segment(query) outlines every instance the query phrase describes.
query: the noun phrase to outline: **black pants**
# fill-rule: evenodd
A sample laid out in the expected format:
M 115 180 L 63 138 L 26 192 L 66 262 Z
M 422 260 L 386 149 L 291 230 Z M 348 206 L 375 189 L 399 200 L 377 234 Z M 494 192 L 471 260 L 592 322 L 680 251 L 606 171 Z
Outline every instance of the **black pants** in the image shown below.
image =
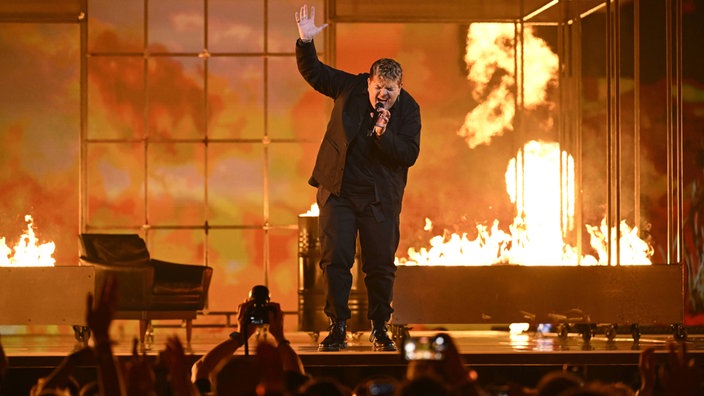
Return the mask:
M 320 203 L 319 232 L 321 247 L 321 257 L 320 266 L 327 281 L 326 302 L 324 311 L 328 317 L 340 321 L 350 319 L 351 315 L 348 303 L 353 278 L 351 272 L 355 257 L 357 233 L 359 237 L 362 269 L 365 275 L 364 279 L 368 295 L 368 320 L 388 322 L 393 311 L 391 305 L 396 268 L 394 264 L 395 253 L 399 243 L 399 218 L 386 218 L 382 215 L 379 207 L 375 207 L 374 196 L 353 197 L 339 197 L 331 194 L 325 203 Z

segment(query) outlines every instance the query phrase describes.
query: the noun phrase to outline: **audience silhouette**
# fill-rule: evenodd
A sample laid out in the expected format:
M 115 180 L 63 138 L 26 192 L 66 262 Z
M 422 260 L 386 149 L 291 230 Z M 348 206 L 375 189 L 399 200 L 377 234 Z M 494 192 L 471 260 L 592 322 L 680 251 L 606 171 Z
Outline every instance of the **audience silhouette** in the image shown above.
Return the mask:
M 452 336 L 445 332 L 436 333 L 432 338 L 443 346 L 441 358 L 408 360 L 403 379 L 387 375 L 371 376 L 350 387 L 337 378 L 328 376 L 312 376 L 307 374 L 300 358 L 285 336 L 283 311 L 278 303 L 269 301 L 264 325 L 250 322 L 248 315 L 254 302 L 249 299 L 238 305 L 238 329 L 192 364 L 179 338 L 171 335 L 156 359 L 150 359 L 145 352 L 139 353 L 137 338 L 133 340 L 131 356 L 121 365 L 114 355 L 110 331 L 118 289 L 114 279 L 108 279 L 100 295 L 87 297 L 86 322 L 93 336 L 91 344 L 72 351 L 50 374 L 37 379 L 29 394 L 33 395 L 158 395 L 200 396 L 211 395 L 328 396 L 429 396 L 493 396 L 497 395 L 520 396 L 685 396 L 704 395 L 704 367 L 687 352 L 687 341 L 670 342 L 660 362 L 656 359 L 656 348 L 650 346 L 640 352 L 638 390 L 623 382 L 606 383 L 581 377 L 568 370 L 548 372 L 537 380 L 534 388 L 509 383 L 498 391 L 481 385 L 481 378 L 462 357 Z M 72 376 L 75 367 L 95 365 L 97 380 L 81 384 Z M 0 395 L 4 395 L 2 386 L 9 367 L 8 358 L 0 341 Z M 253 345 L 253 354 L 241 352 L 251 341 Z

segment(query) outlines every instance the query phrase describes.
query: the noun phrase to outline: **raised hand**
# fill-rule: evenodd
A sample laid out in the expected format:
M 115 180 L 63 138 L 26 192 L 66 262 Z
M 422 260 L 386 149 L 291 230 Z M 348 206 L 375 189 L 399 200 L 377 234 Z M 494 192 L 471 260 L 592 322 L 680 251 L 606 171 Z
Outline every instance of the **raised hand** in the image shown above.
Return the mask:
M 655 348 L 651 347 L 643 350 L 640 355 L 639 362 L 639 368 L 641 384 L 639 391 L 639 396 L 651 396 L 653 393 L 655 388 L 657 377 L 657 366 L 655 360 Z
M 166 347 L 161 353 L 164 363 L 168 369 L 169 375 L 169 381 L 173 390 L 175 395 L 199 395 L 198 391 L 190 380 L 190 368 L 186 354 L 180 339 L 174 335 L 167 339 Z
M 248 315 L 256 302 L 252 300 L 247 300 L 238 305 L 238 331 L 245 337 L 244 342 L 247 342 L 248 339 L 257 332 L 258 328 L 258 324 L 253 324 L 249 319 Z
M 103 341 L 109 342 L 109 327 L 112 321 L 117 301 L 117 282 L 115 277 L 108 277 L 100 290 L 101 294 L 95 298 L 91 292 L 87 297 L 86 320 L 88 327 L 92 330 L 95 342 Z
M 660 377 L 664 390 L 667 395 L 680 395 L 685 396 L 702 394 L 702 381 L 704 378 L 704 371 L 701 367 L 687 352 L 687 346 L 685 342 L 678 343 L 670 343 L 667 364 L 660 368 Z
M 147 395 L 153 392 L 155 381 L 155 375 L 153 365 L 147 358 L 144 352 L 141 356 L 138 352 L 139 339 L 133 338 L 132 356 L 124 365 L 124 378 L 128 395 Z
M 315 17 L 315 6 L 310 6 L 310 13 L 309 15 L 307 3 L 301 7 L 300 12 L 295 12 L 295 18 L 297 25 L 300 39 L 305 42 L 310 42 L 313 38 L 316 35 L 329 25 L 327 23 L 320 26 L 316 26 L 314 21 Z
M 285 339 L 284 333 L 283 314 L 279 304 L 274 302 L 270 302 L 269 305 L 270 309 L 268 313 L 269 317 L 269 331 L 278 343 Z
M 86 317 L 86 321 L 93 334 L 94 344 L 98 370 L 98 382 L 103 396 L 122 396 L 127 394 L 122 376 L 122 372 L 118 366 L 112 350 L 112 344 L 109 335 L 109 328 L 112 321 L 117 301 L 117 282 L 115 277 L 108 277 L 105 281 L 100 293 L 95 300 L 93 294 L 89 293 L 87 297 Z

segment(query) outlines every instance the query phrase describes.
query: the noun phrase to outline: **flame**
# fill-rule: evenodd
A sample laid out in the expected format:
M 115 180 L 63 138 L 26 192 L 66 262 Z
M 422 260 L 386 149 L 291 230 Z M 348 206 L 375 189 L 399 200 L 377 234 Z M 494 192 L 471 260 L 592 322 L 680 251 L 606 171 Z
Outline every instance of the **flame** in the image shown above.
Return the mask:
M 464 138 L 470 149 L 482 144 L 489 144 L 493 136 L 501 136 L 504 131 L 513 130 L 513 121 L 516 111 L 516 102 L 521 101 L 524 108 L 530 110 L 542 106 L 554 107 L 547 99 L 547 88 L 556 83 L 559 59 L 546 42 L 535 36 L 531 27 L 527 25 L 522 33 L 522 40 L 517 41 L 515 37 L 521 37 L 520 26 L 509 23 L 472 23 L 468 29 L 465 62 L 468 68 L 467 78 L 473 85 L 472 96 L 479 104 L 466 115 L 464 123 L 457 134 Z M 522 78 L 523 74 L 531 77 L 526 79 Z
M 652 263 L 650 259 L 654 251 L 652 246 L 638 237 L 638 227 L 630 228 L 625 221 L 621 221 L 620 226 L 620 239 L 616 242 L 616 234 L 615 227 L 612 227 L 611 238 L 612 245 L 611 260 L 615 263 L 618 256 L 620 264 L 631 265 L 647 265 Z M 603 219 L 599 227 L 586 225 L 588 231 L 591 237 L 590 244 L 598 253 L 599 259 L 597 264 L 606 265 L 608 262 L 608 227 L 606 223 L 606 219 Z M 617 243 L 619 244 L 617 252 Z
M 5 237 L 0 237 L 0 266 L 36 267 L 49 266 L 54 266 L 55 260 L 52 256 L 55 249 L 55 243 L 51 242 L 39 244 L 33 228 L 33 219 L 31 215 L 26 215 L 25 220 L 27 223 L 27 231 L 20 238 L 17 244 L 12 249 L 7 246 Z
M 306 213 L 300 214 L 300 216 L 312 217 L 316 217 L 319 216 L 319 208 L 317 204 L 318 203 L 313 203 L 310 208 Z
M 565 242 L 566 234 L 574 228 L 574 161 L 569 154 L 561 150 L 557 143 L 532 141 L 527 143 L 508 164 L 505 176 L 508 194 L 515 205 L 517 214 L 507 233 L 500 229 L 498 220 L 493 221 L 491 228 L 481 224 L 477 225 L 477 236 L 473 241 L 467 237 L 467 233 L 459 234 L 446 232 L 430 238 L 430 248 L 408 248 L 408 258 L 396 258 L 397 265 L 481 265 L 504 264 L 533 265 L 605 265 L 609 264 L 608 245 L 608 234 L 612 239 L 611 261 L 623 265 L 651 265 L 652 247 L 638 237 L 638 227 L 632 229 L 622 220 L 618 234 L 614 228 L 610 234 L 604 219 L 599 227 L 585 225 L 591 237 L 590 244 L 597 253 L 598 258 L 588 255 L 580 257 L 576 248 Z M 432 222 L 426 218 L 424 230 L 432 231 Z M 619 261 L 615 247 L 618 242 Z
M 531 141 L 525 144 L 516 157 L 510 160 L 505 175 L 506 183 L 511 202 L 515 204 L 517 216 L 511 228 L 513 237 L 511 249 L 507 253 L 508 262 L 529 265 L 558 265 L 567 263 L 576 264 L 572 253 L 574 249 L 563 243 L 563 232 L 571 230 L 573 226 L 574 210 L 574 187 L 564 180 L 574 181 L 574 162 L 571 156 L 560 149 L 559 143 Z M 562 249 L 555 248 L 564 246 Z
M 575 195 L 574 159 L 566 152 L 562 151 L 558 143 L 530 141 L 509 161 L 505 175 L 507 191 L 517 213 L 507 233 L 500 229 L 498 220 L 494 220 L 490 229 L 484 225 L 477 225 L 477 238 L 471 241 L 466 234 L 445 233 L 430 238 L 430 248 L 408 248 L 408 258 L 396 258 L 396 264 L 425 265 L 480 265 L 503 264 L 538 265 L 604 265 L 610 262 L 623 265 L 634 264 L 649 264 L 653 249 L 638 237 L 638 228 L 631 229 L 622 221 L 617 232 L 613 228 L 610 233 L 604 219 L 600 227 L 585 225 L 591 237 L 590 245 L 597 252 L 598 258 L 588 255 L 581 257 L 577 249 L 564 241 L 574 227 Z M 522 110 L 554 109 L 554 103 L 548 99 L 548 89 L 557 82 L 559 59 L 546 42 L 535 36 L 531 27 L 508 23 L 474 23 L 468 28 L 465 61 L 468 67 L 467 79 L 473 84 L 472 97 L 479 104 L 467 115 L 458 135 L 464 138 L 470 149 L 482 144 L 490 144 L 491 139 L 513 129 L 513 121 L 518 103 Z M 424 231 L 432 231 L 432 222 L 426 218 Z M 554 125 L 549 115 L 544 125 L 550 128 Z

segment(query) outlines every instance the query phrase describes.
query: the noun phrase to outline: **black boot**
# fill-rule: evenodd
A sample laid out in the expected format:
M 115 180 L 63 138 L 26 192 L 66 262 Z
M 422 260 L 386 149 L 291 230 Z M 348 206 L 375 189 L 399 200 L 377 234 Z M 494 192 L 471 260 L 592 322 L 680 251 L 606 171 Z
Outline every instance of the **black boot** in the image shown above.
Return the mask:
M 387 333 L 387 327 L 385 321 L 372 321 L 372 330 L 369 341 L 373 343 L 373 351 L 396 351 L 397 349 L 395 343 L 389 337 Z
M 318 351 L 338 351 L 342 349 L 346 348 L 347 344 L 346 339 L 346 321 L 337 321 L 331 318 L 330 324 L 329 333 L 325 339 L 319 344 Z

